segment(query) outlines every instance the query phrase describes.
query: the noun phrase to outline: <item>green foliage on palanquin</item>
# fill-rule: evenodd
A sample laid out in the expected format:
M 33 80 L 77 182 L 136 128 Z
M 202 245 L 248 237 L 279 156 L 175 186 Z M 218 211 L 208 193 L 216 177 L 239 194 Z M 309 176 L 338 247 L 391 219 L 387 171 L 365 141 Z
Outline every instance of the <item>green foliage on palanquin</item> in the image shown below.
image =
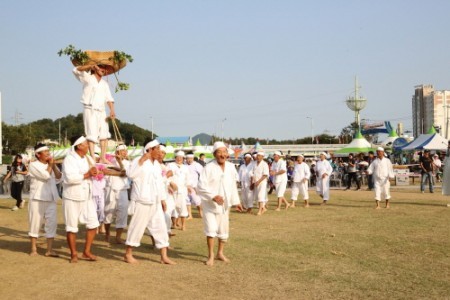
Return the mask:
M 132 56 L 124 52 L 115 50 L 117 51 L 114 51 L 114 55 L 113 60 L 118 64 L 125 60 L 126 60 L 131 63 L 132 63 L 134 59 L 133 58 Z
M 70 45 L 65 48 L 58 51 L 58 55 L 60 56 L 65 55 L 69 56 L 71 60 L 74 60 L 78 62 L 82 65 L 86 63 L 89 59 L 89 57 L 86 52 L 85 52 L 80 49 L 76 49 L 75 46 L 71 45 Z
M 118 81 L 117 85 L 115 89 L 115 91 L 116 93 L 121 90 L 128 90 L 130 86 L 128 83 L 126 83 Z

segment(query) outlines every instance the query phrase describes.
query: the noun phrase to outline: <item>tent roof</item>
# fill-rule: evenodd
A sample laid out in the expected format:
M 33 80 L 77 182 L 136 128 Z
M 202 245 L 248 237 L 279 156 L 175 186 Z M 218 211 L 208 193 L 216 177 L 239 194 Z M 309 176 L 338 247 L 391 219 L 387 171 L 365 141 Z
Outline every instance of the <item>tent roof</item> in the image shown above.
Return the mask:
M 448 141 L 437 133 L 433 133 L 435 134 L 423 134 L 416 138 L 415 140 L 401 148 L 401 150 L 405 151 L 422 150 L 428 149 L 426 150 L 445 150 L 447 149 Z
M 360 152 L 366 153 L 370 151 L 374 151 L 375 150 L 369 142 L 364 138 L 360 132 L 357 132 L 355 136 L 351 143 L 335 152 L 335 154 L 339 154 L 358 153 L 362 153 Z

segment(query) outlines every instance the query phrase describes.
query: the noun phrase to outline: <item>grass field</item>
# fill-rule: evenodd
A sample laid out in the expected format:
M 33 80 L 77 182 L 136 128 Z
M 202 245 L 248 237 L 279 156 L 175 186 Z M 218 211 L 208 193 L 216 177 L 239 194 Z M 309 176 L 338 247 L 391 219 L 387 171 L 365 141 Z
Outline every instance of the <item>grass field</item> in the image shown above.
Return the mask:
M 269 211 L 261 217 L 236 213 L 231 214 L 231 237 L 225 251 L 232 262 L 228 264 L 218 262 L 212 267 L 203 266 L 207 251 L 200 218 L 189 221 L 187 232 L 176 231 L 177 235 L 170 242 L 175 249 L 169 254 L 178 264 L 174 266 L 159 265 L 159 254 L 151 249 L 149 236 L 144 237 L 142 246 L 134 251 L 139 265 L 129 265 L 123 262 L 124 246 L 102 242 L 103 235 L 97 236 L 93 251 L 101 259 L 96 262 L 68 263 L 69 252 L 67 247 L 61 213 L 55 247 L 61 258 L 28 257 L 29 245 L 27 234 L 27 208 L 13 213 L 9 208 L 14 204 L 11 199 L 0 199 L 0 299 L 46 298 L 51 299 L 181 299 L 284 299 L 450 299 L 450 206 L 450 199 L 438 194 L 420 194 L 417 189 L 397 189 L 393 187 L 391 209 L 374 210 L 373 192 L 332 190 L 330 203 L 325 207 L 319 206 L 320 200 L 313 194 L 310 208 L 299 207 L 280 212 L 274 212 L 275 200 L 271 198 Z M 39 253 L 44 254 L 45 239 L 39 238 Z M 82 250 L 81 240 L 77 247 Z

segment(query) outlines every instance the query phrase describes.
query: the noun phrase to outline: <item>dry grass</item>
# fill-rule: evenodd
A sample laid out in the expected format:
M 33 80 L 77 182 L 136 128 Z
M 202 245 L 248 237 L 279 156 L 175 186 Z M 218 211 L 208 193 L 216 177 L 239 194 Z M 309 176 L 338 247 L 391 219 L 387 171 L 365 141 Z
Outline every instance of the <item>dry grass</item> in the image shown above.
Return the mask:
M 438 194 L 420 194 L 416 189 L 393 189 L 392 209 L 374 210 L 373 193 L 333 190 L 328 207 L 320 207 L 318 196 L 312 195 L 312 206 L 307 209 L 300 207 L 281 212 L 271 210 L 262 217 L 233 213 L 231 217 L 231 238 L 225 250 L 232 264 L 217 263 L 211 268 L 204 266 L 206 247 L 200 218 L 188 222 L 188 231 L 179 233 L 171 240 L 175 250 L 169 254 L 178 262 L 176 266 L 160 266 L 158 253 L 150 249 L 150 238 L 144 237 L 142 246 L 136 250 L 136 256 L 141 262 L 134 266 L 121 262 L 125 247 L 104 243 L 98 235 L 93 251 L 102 259 L 94 263 L 80 261 L 76 266 L 67 262 L 69 252 L 66 245 L 61 216 L 55 246 L 62 258 L 28 257 L 29 243 L 27 236 L 27 209 L 11 212 L 9 208 L 13 202 L 9 199 L 0 199 L 0 256 L 1 262 L 0 299 L 42 298 L 77 299 L 109 298 L 126 299 L 198 298 L 255 299 L 279 298 L 292 299 L 444 299 L 449 298 L 450 284 L 450 209 L 446 205 L 450 200 Z M 39 253 L 44 254 L 45 240 L 40 238 Z M 82 249 L 81 240 L 77 248 Z

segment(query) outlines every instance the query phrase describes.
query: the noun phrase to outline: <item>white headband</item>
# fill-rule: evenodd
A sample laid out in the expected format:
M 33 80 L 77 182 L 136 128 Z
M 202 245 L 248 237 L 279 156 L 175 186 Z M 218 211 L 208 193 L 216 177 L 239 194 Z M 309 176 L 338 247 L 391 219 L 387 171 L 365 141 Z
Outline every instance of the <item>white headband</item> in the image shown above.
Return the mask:
M 185 155 L 184 151 L 183 151 L 179 150 L 181 151 L 176 152 L 175 156 L 178 157 L 185 157 Z
M 120 145 L 119 144 L 116 148 L 116 151 L 125 150 L 127 150 L 127 146 L 123 144 Z
M 48 150 L 50 149 L 46 146 L 43 146 L 35 150 L 35 153 L 37 153 L 47 150 Z
M 186 157 L 189 158 L 194 158 L 194 154 L 187 154 Z
M 80 136 L 74 143 L 72 146 L 72 150 L 76 151 L 75 150 L 75 147 L 80 144 L 81 144 L 86 141 L 86 138 L 84 136 Z
M 159 145 L 160 144 L 158 140 L 154 140 L 150 142 L 145 145 L 144 150 L 145 151 L 149 149 L 150 148 L 152 148 Z

